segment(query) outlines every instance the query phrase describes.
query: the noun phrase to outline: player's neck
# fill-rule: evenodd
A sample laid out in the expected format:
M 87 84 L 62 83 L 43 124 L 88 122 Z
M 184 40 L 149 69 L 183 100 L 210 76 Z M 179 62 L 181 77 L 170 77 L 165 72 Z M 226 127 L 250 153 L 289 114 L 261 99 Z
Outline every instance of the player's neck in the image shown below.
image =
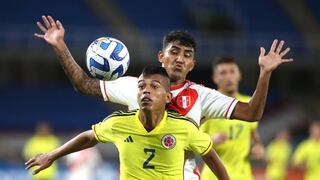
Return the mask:
M 145 110 L 146 111 L 141 110 L 139 114 L 139 119 L 142 123 L 145 129 L 149 132 L 153 130 L 160 122 L 162 119 L 165 113 L 165 110 L 157 111 L 153 111 L 153 112 Z
M 181 80 L 171 81 L 171 87 L 174 87 L 182 84 L 187 80 L 185 79 L 179 79 Z
M 320 142 L 320 138 L 316 137 L 312 137 L 310 138 L 319 143 Z
M 230 97 L 236 98 L 236 97 L 238 94 L 239 93 L 238 90 L 232 91 L 226 91 L 220 88 L 217 90 L 221 93 Z

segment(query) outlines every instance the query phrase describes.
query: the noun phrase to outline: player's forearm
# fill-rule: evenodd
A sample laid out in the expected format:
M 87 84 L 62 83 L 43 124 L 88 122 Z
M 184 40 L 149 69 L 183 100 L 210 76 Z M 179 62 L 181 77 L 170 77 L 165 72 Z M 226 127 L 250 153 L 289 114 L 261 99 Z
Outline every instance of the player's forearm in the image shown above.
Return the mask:
M 99 80 L 92 78 L 90 78 L 76 62 L 72 56 L 66 45 L 64 41 L 62 41 L 57 45 L 53 47 L 53 48 L 65 72 L 72 84 L 75 89 L 87 95 L 94 96 L 102 98 L 102 95 L 99 88 Z
M 251 111 L 252 118 L 255 120 L 259 120 L 262 118 L 266 102 L 269 86 L 270 79 L 271 75 L 271 72 L 265 72 L 262 70 L 261 69 L 260 74 L 257 84 L 256 90 L 251 99 L 249 103 L 249 104 Z
M 92 147 L 98 143 L 93 134 L 93 132 L 94 131 L 90 130 L 80 134 L 53 151 L 49 153 L 49 154 L 51 158 L 53 162 L 54 161 L 68 154 Z
M 257 130 L 258 129 L 251 131 L 251 146 L 253 146 L 257 144 L 262 144 L 260 136 Z
M 268 91 L 270 78 L 271 76 L 271 72 L 266 72 L 262 70 L 261 69 L 256 89 L 249 103 L 246 103 L 238 102 L 232 115 L 231 116 L 232 119 L 238 119 L 251 122 L 254 121 L 259 121 L 262 117 L 264 110 Z
M 230 179 L 226 170 L 222 162 L 215 151 L 212 149 L 211 148 L 210 152 L 203 156 L 202 157 L 205 162 L 211 170 L 216 176 L 219 180 L 228 180 Z

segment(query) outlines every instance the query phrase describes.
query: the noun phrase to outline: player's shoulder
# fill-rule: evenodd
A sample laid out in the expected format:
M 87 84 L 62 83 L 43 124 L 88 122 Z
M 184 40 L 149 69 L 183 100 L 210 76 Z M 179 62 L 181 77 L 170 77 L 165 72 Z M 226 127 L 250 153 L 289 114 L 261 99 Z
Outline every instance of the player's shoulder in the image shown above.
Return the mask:
M 123 76 L 119 78 L 111 81 L 100 80 L 103 82 L 108 83 L 112 83 L 119 82 L 117 83 L 122 82 L 126 83 L 128 82 L 130 83 L 138 81 L 138 78 L 133 76 Z
M 167 112 L 168 116 L 167 114 L 169 120 L 171 120 L 175 123 L 182 123 L 182 124 L 184 123 L 189 125 L 194 126 L 199 129 L 199 127 L 197 123 L 192 119 L 188 117 L 182 115 L 174 111 L 170 110 L 168 110 Z
M 310 148 L 311 147 L 313 143 L 311 139 L 307 139 L 302 141 L 301 141 L 298 146 L 298 148 L 305 150 Z
M 198 84 L 200 83 L 193 82 L 189 80 L 186 80 L 185 84 L 188 86 L 186 87 L 198 89 L 205 88 L 207 88 L 202 84 Z
M 117 79 L 124 81 L 128 81 L 132 82 L 133 81 L 134 82 L 138 80 L 138 77 L 130 76 L 124 76 Z
M 105 118 L 105 120 L 111 120 L 124 119 L 128 119 L 134 117 L 137 112 L 137 110 L 125 111 L 117 110 L 119 111 L 115 111 Z
M 212 88 L 210 88 L 202 84 L 197 83 L 190 81 L 186 81 L 186 83 L 188 83 L 187 89 L 188 88 L 190 88 L 195 90 L 199 93 L 201 94 L 202 93 L 207 93 L 207 92 L 220 94 L 219 92 Z
M 252 97 L 248 95 L 243 94 L 239 94 L 236 96 L 236 100 L 237 99 L 242 102 L 249 102 Z

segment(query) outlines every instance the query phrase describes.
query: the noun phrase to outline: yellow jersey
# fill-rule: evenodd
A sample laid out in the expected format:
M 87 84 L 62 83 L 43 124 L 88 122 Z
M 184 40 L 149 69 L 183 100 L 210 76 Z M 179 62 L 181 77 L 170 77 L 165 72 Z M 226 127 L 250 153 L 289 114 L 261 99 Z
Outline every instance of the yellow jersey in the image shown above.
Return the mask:
M 35 135 L 29 139 L 24 147 L 24 149 L 23 153 L 25 158 L 27 159 L 31 158 L 31 157 L 41 153 L 46 153 L 51 151 L 60 146 L 60 142 L 58 138 L 54 135 L 44 136 Z M 44 179 L 51 180 L 55 179 L 57 177 L 58 171 L 57 163 L 53 163 L 50 167 L 40 172 L 32 177 L 33 179 L 38 180 Z
M 192 120 L 170 111 L 165 112 L 163 119 L 159 123 L 152 131 L 147 132 L 139 118 L 139 111 L 125 112 L 118 111 L 114 113 L 101 122 L 92 126 L 95 136 L 98 141 L 103 143 L 110 142 L 115 144 L 119 152 L 120 166 L 120 180 L 131 179 L 137 179 L 176 180 L 183 179 L 183 174 L 185 151 L 192 151 L 201 155 L 204 155 L 209 152 L 212 147 L 211 139 L 208 135 L 200 131 Z
M 308 139 L 299 144 L 293 156 L 293 163 L 296 165 L 306 164 L 306 173 L 304 176 L 306 180 L 319 180 L 320 176 L 320 142 L 313 139 Z
M 243 179 L 248 180 L 252 179 L 252 174 L 249 159 L 250 150 L 251 146 L 251 134 L 257 127 L 257 122 L 252 123 L 238 120 L 218 119 L 209 119 L 202 124 L 200 128 L 204 132 L 212 136 L 217 133 L 226 133 L 228 138 L 223 144 L 213 144 L 213 148 L 214 148 L 224 164 L 230 177 L 230 179 L 235 180 L 241 180 Z M 205 165 L 201 175 L 201 180 L 212 180 L 217 179 L 215 175 L 211 172 L 209 168 Z M 249 102 L 251 97 L 242 95 L 237 95 L 235 98 L 242 102 Z
M 268 163 L 266 172 L 267 178 L 269 180 L 284 180 L 286 176 L 287 171 L 287 167 L 290 156 L 292 150 L 291 145 L 289 142 L 277 140 L 274 140 L 268 145 L 266 153 Z

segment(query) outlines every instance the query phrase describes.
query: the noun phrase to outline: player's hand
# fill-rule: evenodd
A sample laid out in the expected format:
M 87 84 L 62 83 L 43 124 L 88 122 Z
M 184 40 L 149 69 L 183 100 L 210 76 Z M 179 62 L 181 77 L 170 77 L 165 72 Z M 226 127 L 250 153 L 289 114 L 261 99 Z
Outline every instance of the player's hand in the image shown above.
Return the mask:
M 251 157 L 256 160 L 262 160 L 264 158 L 265 154 L 265 149 L 263 145 L 259 143 L 260 144 L 255 144 L 251 149 Z
M 42 16 L 42 18 L 44 25 L 42 23 L 38 22 L 37 23 L 38 28 L 44 33 L 42 34 L 35 33 L 34 35 L 39 38 L 42 39 L 43 39 L 48 43 L 53 46 L 58 46 L 60 42 L 64 41 L 64 37 L 65 31 L 63 27 L 63 26 L 59 20 L 55 21 L 51 16 Z
M 226 142 L 224 141 L 226 141 L 228 137 L 226 133 L 222 132 L 220 133 L 218 133 L 212 136 L 212 142 L 215 144 L 222 144 Z
M 294 60 L 291 58 L 284 58 L 284 57 L 290 50 L 290 48 L 287 48 L 283 50 L 284 41 L 282 39 L 278 44 L 278 40 L 276 38 L 273 42 L 269 52 L 266 54 L 265 55 L 266 51 L 265 48 L 261 47 L 260 49 L 259 62 L 260 67 L 262 71 L 269 73 L 276 69 L 279 65 L 283 63 L 291 62 Z
M 28 170 L 33 167 L 35 166 L 39 166 L 38 168 L 34 170 L 32 174 L 34 175 L 47 168 L 53 163 L 53 161 L 49 154 L 38 154 L 26 162 L 25 165 L 27 166 L 26 169 Z

